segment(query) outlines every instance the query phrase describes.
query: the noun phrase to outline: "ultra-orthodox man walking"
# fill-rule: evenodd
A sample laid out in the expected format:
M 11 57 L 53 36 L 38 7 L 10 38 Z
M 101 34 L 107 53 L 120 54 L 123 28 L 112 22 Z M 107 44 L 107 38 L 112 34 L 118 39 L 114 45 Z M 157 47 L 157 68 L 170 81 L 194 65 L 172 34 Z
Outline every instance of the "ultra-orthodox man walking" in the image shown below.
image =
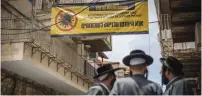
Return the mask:
M 148 71 L 147 70 L 147 66 L 151 65 L 153 62 L 153 58 L 150 56 L 145 54 L 145 52 L 141 50 L 135 50 L 131 52 L 130 55 L 126 56 L 123 60 L 123 63 L 127 66 L 129 66 L 131 71 L 132 71 L 132 77 L 123 78 L 119 79 L 115 82 L 114 86 L 110 94 L 115 95 L 160 95 L 162 94 L 162 90 L 160 86 L 160 85 L 157 84 L 151 81 L 147 80 Z M 145 75 L 146 73 L 146 77 Z
M 106 64 L 102 66 L 97 69 L 97 71 L 98 75 L 93 78 L 96 79 L 100 82 L 98 85 L 91 87 L 87 93 L 89 95 L 109 95 L 110 91 L 111 90 L 113 86 L 115 81 L 116 81 L 116 76 L 114 72 L 121 69 L 122 68 L 115 68 L 114 70 L 111 64 Z
M 183 64 L 178 60 L 174 57 L 170 56 L 167 59 L 163 58 L 160 59 L 160 61 L 161 61 L 163 65 L 162 66 L 161 75 L 162 73 L 162 83 L 166 85 L 166 89 L 164 93 L 164 95 L 193 95 L 193 90 L 192 90 L 190 85 L 187 81 L 183 79 L 183 74 L 184 74 L 182 70 L 183 66 Z

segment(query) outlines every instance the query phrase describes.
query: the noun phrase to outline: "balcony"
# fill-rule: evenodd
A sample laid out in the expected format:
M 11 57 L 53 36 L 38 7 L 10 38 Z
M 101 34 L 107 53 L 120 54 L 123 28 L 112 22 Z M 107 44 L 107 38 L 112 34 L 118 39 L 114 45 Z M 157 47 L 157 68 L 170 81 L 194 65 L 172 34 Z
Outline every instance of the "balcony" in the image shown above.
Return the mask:
M 157 9 L 157 13 L 160 14 L 166 14 L 174 12 L 174 13 L 183 12 L 200 12 L 201 0 L 155 0 L 155 4 Z
M 93 52 L 97 52 L 108 51 L 112 51 L 112 45 L 111 36 L 98 36 L 96 37 L 87 37 L 81 38 L 81 41 L 86 45 L 90 45 L 90 51 Z
M 201 21 L 201 0 L 156 0 L 157 11 L 160 10 L 158 13 L 159 16 L 161 21 L 162 21 L 163 25 L 167 25 L 165 23 L 170 26 L 169 29 L 171 29 L 173 41 L 174 43 L 191 42 L 195 41 L 195 37 L 194 33 L 196 33 L 195 31 L 195 27 L 196 23 Z M 170 16 L 169 18 L 166 18 L 166 14 Z M 164 29 L 163 27 L 160 28 Z
M 182 62 L 184 66 L 183 69 L 185 78 L 199 78 L 201 75 L 201 43 L 201 22 L 200 24 L 201 18 L 201 0 L 156 0 L 157 11 L 160 23 L 159 24 L 160 27 L 159 40 L 161 44 L 162 52 L 163 57 L 172 56 L 176 57 L 178 59 Z M 200 86 L 199 82 L 200 80 L 196 81 L 198 82 L 195 82 L 193 87 L 197 90 L 200 91 Z M 195 92 L 195 94 L 200 94 L 200 92 Z
M 172 16 L 169 14 L 162 14 L 158 17 L 160 17 L 160 21 L 163 21 L 159 23 L 160 25 L 159 41 L 161 42 L 162 48 L 164 50 L 162 50 L 164 54 L 173 55 L 173 49 L 175 44 L 180 43 L 192 42 L 196 42 L 196 44 L 194 45 L 193 43 L 192 47 L 193 46 L 198 45 L 200 47 L 198 44 L 199 44 L 200 40 L 199 41 L 200 37 L 201 36 L 195 35 L 195 33 L 200 34 L 200 30 L 195 30 L 198 29 L 199 29 L 200 24 L 191 24 L 191 23 L 187 25 L 175 26 L 173 22 L 174 19 L 179 17 L 176 17 L 171 19 Z M 185 22 L 184 20 L 183 22 Z M 183 46 L 185 46 L 184 44 Z M 199 26 L 196 26 L 197 25 Z
M 201 0 L 172 0 L 171 3 L 171 10 L 175 12 L 197 12 L 198 11 L 199 13 L 201 6 L 200 8 L 201 4 Z
M 75 37 L 71 38 L 75 41 L 73 42 L 79 43 L 83 43 L 83 44 L 88 46 L 89 47 L 89 51 L 92 52 L 99 52 L 108 51 L 112 51 L 112 42 L 111 38 L 112 40 L 111 36 L 90 36 L 88 37 Z
M 1 18 L 1 31 L 2 55 L 1 64 L 2 68 L 4 68 L 14 72 L 18 74 L 31 79 L 37 82 L 49 87 L 63 92 L 67 94 L 82 94 L 86 92 L 88 88 L 92 85 L 93 81 L 92 77 L 94 76 L 95 68 L 84 58 L 80 55 L 70 46 L 60 40 L 51 38 L 49 31 L 39 30 L 34 32 L 33 30 L 39 29 L 38 22 L 33 23 L 31 20 L 27 20 L 27 18 L 23 18 L 23 16 L 13 8 L 8 5 L 1 7 L 2 8 L 1 12 L 4 13 Z M 11 13 L 16 13 L 14 14 Z
M 66 36 L 63 36 L 59 37 L 54 37 L 61 40 L 64 42 L 68 43 L 72 43 L 76 42 L 78 44 L 84 43 L 86 45 L 90 45 L 90 47 L 91 47 L 89 51 L 94 52 L 111 51 L 112 49 L 111 40 L 111 36 L 97 36 L 81 38 L 73 38 Z M 44 24 L 42 25 L 49 26 L 51 23 L 51 13 L 50 11 L 52 7 L 51 3 L 52 4 L 59 4 L 76 3 L 88 3 L 94 0 L 54 0 L 48 0 L 50 1 L 44 0 L 36 0 L 34 4 L 35 8 L 34 10 L 36 14 L 36 19 L 42 23 Z M 19 1 L 22 3 L 27 2 L 25 3 L 29 3 L 25 6 L 31 6 L 28 1 Z M 9 3 L 13 3 L 16 1 L 13 1 Z M 100 0 L 103 1 L 107 1 L 105 0 Z M 20 9 L 22 8 L 18 8 L 16 9 Z M 30 11 L 31 13 L 31 9 L 29 9 Z M 14 6 L 17 7 L 19 6 Z M 74 41 L 71 40 L 73 39 Z M 46 30 L 48 30 L 47 28 Z
M 161 21 L 160 24 L 160 33 L 158 34 L 160 43 L 161 43 L 162 53 L 163 57 L 173 56 L 178 58 L 184 65 L 184 70 L 186 78 L 187 77 L 191 77 L 198 76 L 198 72 L 200 72 L 201 64 L 200 65 L 201 59 L 200 60 L 201 53 L 200 55 L 200 50 L 197 50 L 197 45 L 195 42 L 195 35 L 194 33 L 195 29 L 195 25 L 189 24 L 187 25 L 175 26 L 173 22 L 175 20 L 179 20 L 181 23 L 179 15 L 178 16 L 171 19 L 171 16 L 168 14 L 162 14 L 159 16 Z M 199 29 L 197 34 L 199 34 L 200 30 Z M 186 20 L 181 20 L 184 22 L 186 22 Z M 196 36 L 197 39 L 200 39 L 198 38 L 201 38 Z M 187 20 L 191 20 L 191 18 Z M 200 41 L 198 40 L 198 41 L 196 40 L 198 42 Z M 196 28 L 198 28 L 197 26 Z

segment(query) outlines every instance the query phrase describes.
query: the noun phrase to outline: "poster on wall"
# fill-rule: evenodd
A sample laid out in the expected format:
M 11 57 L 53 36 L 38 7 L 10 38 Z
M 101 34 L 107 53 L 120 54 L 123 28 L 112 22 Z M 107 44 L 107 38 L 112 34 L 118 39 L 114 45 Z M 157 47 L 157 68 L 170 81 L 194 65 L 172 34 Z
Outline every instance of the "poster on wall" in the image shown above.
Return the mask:
M 146 0 L 132 0 L 130 1 L 124 1 L 108 2 L 86 3 L 79 3 L 69 4 L 57 5 L 54 7 L 52 7 L 51 20 L 51 36 L 62 36 L 66 35 L 70 36 L 74 36 L 78 35 L 83 36 L 109 34 L 148 34 L 149 27 L 148 26 L 148 1 Z

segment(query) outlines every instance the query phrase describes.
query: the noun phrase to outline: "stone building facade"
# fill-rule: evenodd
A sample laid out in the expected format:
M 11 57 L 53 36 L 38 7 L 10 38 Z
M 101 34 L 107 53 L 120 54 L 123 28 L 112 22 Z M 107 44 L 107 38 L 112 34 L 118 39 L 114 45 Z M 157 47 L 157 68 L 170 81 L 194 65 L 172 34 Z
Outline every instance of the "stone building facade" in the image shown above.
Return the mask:
M 1 95 L 14 95 L 12 94 L 19 95 L 65 95 L 65 94 L 51 88 L 45 87 L 47 86 L 38 83 L 28 78 L 23 77 L 17 74 L 7 70 L 3 69 L 1 69 Z

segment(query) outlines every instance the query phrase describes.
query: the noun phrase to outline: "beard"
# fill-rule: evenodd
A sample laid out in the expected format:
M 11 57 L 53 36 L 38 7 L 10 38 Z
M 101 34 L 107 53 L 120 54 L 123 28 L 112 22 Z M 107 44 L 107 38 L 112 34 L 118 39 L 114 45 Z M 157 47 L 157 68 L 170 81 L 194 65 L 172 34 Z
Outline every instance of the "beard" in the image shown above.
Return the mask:
M 112 89 L 116 80 L 116 77 L 114 75 L 113 78 L 111 81 L 110 86 L 111 84 L 111 88 L 110 91 Z
M 162 73 L 162 85 L 165 84 L 163 85 L 167 85 L 169 82 L 168 78 L 163 74 L 165 73 Z

